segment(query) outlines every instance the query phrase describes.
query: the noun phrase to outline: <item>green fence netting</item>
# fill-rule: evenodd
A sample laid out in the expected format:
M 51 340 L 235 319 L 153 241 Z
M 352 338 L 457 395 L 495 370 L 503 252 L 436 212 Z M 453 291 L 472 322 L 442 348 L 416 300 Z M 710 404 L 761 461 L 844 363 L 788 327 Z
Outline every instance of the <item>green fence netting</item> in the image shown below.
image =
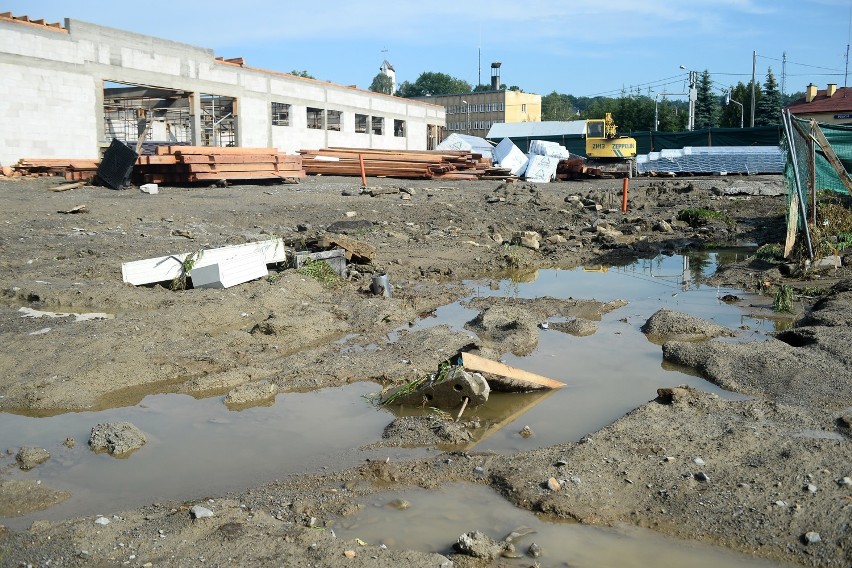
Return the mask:
M 824 190 L 841 193 L 848 193 L 838 174 L 829 162 L 820 146 L 814 142 L 812 135 L 814 126 L 810 120 L 791 117 L 792 137 L 795 147 L 801 186 L 806 195 L 811 195 L 814 190 L 819 191 Z M 816 123 L 847 171 L 852 170 L 852 127 L 848 126 Z M 790 192 L 795 191 L 794 170 L 790 154 L 785 169 L 785 175 Z

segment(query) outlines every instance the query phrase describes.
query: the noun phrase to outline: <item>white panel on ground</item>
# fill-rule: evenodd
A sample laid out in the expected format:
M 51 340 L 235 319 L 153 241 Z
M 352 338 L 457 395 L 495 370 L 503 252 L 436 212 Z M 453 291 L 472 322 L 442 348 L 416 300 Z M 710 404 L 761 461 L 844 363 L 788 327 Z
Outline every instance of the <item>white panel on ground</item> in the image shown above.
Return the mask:
M 169 281 L 182 275 L 184 260 L 193 253 L 181 253 L 168 256 L 130 262 L 122 264 L 122 274 L 124 282 L 135 285 L 141 285 Z M 255 252 L 262 256 L 265 264 L 270 264 L 287 261 L 286 250 L 282 239 L 278 238 L 264 241 L 204 250 L 198 254 L 193 267 L 198 268 L 240 255 Z
M 227 259 L 221 259 L 215 263 L 192 268 L 189 275 L 192 280 L 193 288 L 227 288 L 259 278 L 267 277 L 268 273 L 263 255 L 256 252 L 247 252 Z
M 525 179 L 532 182 L 539 183 L 547 183 L 555 178 L 556 170 L 559 160 L 555 158 L 534 154 L 530 154 L 529 159 L 529 163 L 526 168 Z

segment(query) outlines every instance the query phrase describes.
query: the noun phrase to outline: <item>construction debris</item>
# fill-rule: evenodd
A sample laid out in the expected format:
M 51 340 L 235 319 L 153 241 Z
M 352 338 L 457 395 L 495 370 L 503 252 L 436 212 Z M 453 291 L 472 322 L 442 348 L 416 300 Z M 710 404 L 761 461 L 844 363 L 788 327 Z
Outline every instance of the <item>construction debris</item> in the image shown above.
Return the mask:
M 382 405 L 395 404 L 410 406 L 425 406 L 445 409 L 460 408 L 468 406 L 477 406 L 486 402 L 489 396 L 490 388 L 485 379 L 477 373 L 469 373 L 459 367 L 448 367 L 443 374 L 439 373 L 436 377 L 408 383 L 390 391 L 382 397 Z
M 197 251 L 193 253 L 184 253 L 130 262 L 121 264 L 123 281 L 136 286 L 140 285 L 171 281 L 191 274 L 192 269 L 201 267 L 234 258 L 257 253 L 262 257 L 265 265 L 287 262 L 287 252 L 282 239 L 277 238 L 264 241 Z
M 91 181 L 94 177 L 100 160 L 58 158 L 54 159 L 40 158 L 21 158 L 12 169 L 19 175 L 43 175 L 62 176 L 69 181 Z
M 327 249 L 340 248 L 344 249 L 346 260 L 361 264 L 370 264 L 376 253 L 376 249 L 371 245 L 344 235 L 336 234 L 326 234 L 320 239 L 318 244 L 320 248 Z
M 175 183 L 182 184 L 198 182 L 241 180 L 276 180 L 295 181 L 305 176 L 301 156 L 282 154 L 275 148 L 205 147 L 176 145 L 158 147 L 156 155 L 141 155 L 134 170 L 134 181 L 141 183 Z
M 484 373 L 494 390 L 523 390 L 556 389 L 566 386 L 564 383 L 533 373 L 512 367 L 508 365 L 479 356 L 472 353 L 463 352 L 461 355 L 463 368 L 473 372 Z
M 320 175 L 360 176 L 363 168 L 366 176 L 414 179 L 434 179 L 477 180 L 491 167 L 491 157 L 468 151 L 431 151 L 383 150 L 360 148 L 324 148 L 317 150 L 299 150 L 307 174 Z

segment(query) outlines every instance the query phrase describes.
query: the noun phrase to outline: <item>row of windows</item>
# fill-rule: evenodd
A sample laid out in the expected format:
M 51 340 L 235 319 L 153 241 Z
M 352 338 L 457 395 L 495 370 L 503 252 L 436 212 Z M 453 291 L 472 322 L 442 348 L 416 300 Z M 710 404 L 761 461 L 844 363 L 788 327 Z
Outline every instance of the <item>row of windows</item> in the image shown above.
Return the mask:
M 500 112 L 504 111 L 504 103 L 481 103 L 479 104 L 451 105 L 447 107 L 447 114 L 463 114 L 479 112 Z
M 473 130 L 486 130 L 491 128 L 495 121 L 471 121 L 469 122 L 454 122 L 448 123 L 447 129 L 452 131 Z
M 307 129 L 324 129 L 330 131 L 341 131 L 343 122 L 342 117 L 343 113 L 339 111 L 312 107 L 306 107 Z M 355 133 L 371 133 L 375 135 L 385 135 L 385 118 L 378 116 L 371 116 L 355 113 Z M 291 104 L 271 102 L 271 120 L 273 126 L 291 126 Z M 393 132 L 395 137 L 405 137 L 405 120 L 393 119 Z

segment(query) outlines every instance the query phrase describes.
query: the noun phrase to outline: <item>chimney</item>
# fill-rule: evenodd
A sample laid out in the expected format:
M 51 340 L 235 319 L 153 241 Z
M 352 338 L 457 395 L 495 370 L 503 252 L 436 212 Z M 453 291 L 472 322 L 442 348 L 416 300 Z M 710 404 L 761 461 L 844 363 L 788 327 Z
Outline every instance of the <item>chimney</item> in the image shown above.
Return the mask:
M 833 83 L 829 83 L 827 86 L 826 95 L 828 98 L 832 97 L 835 93 L 837 89 L 837 85 Z
M 501 62 L 493 62 L 491 65 L 491 90 L 500 90 L 500 72 Z
M 808 103 L 812 102 L 817 95 L 817 87 L 812 83 L 807 86 L 806 91 L 805 98 L 805 102 Z

